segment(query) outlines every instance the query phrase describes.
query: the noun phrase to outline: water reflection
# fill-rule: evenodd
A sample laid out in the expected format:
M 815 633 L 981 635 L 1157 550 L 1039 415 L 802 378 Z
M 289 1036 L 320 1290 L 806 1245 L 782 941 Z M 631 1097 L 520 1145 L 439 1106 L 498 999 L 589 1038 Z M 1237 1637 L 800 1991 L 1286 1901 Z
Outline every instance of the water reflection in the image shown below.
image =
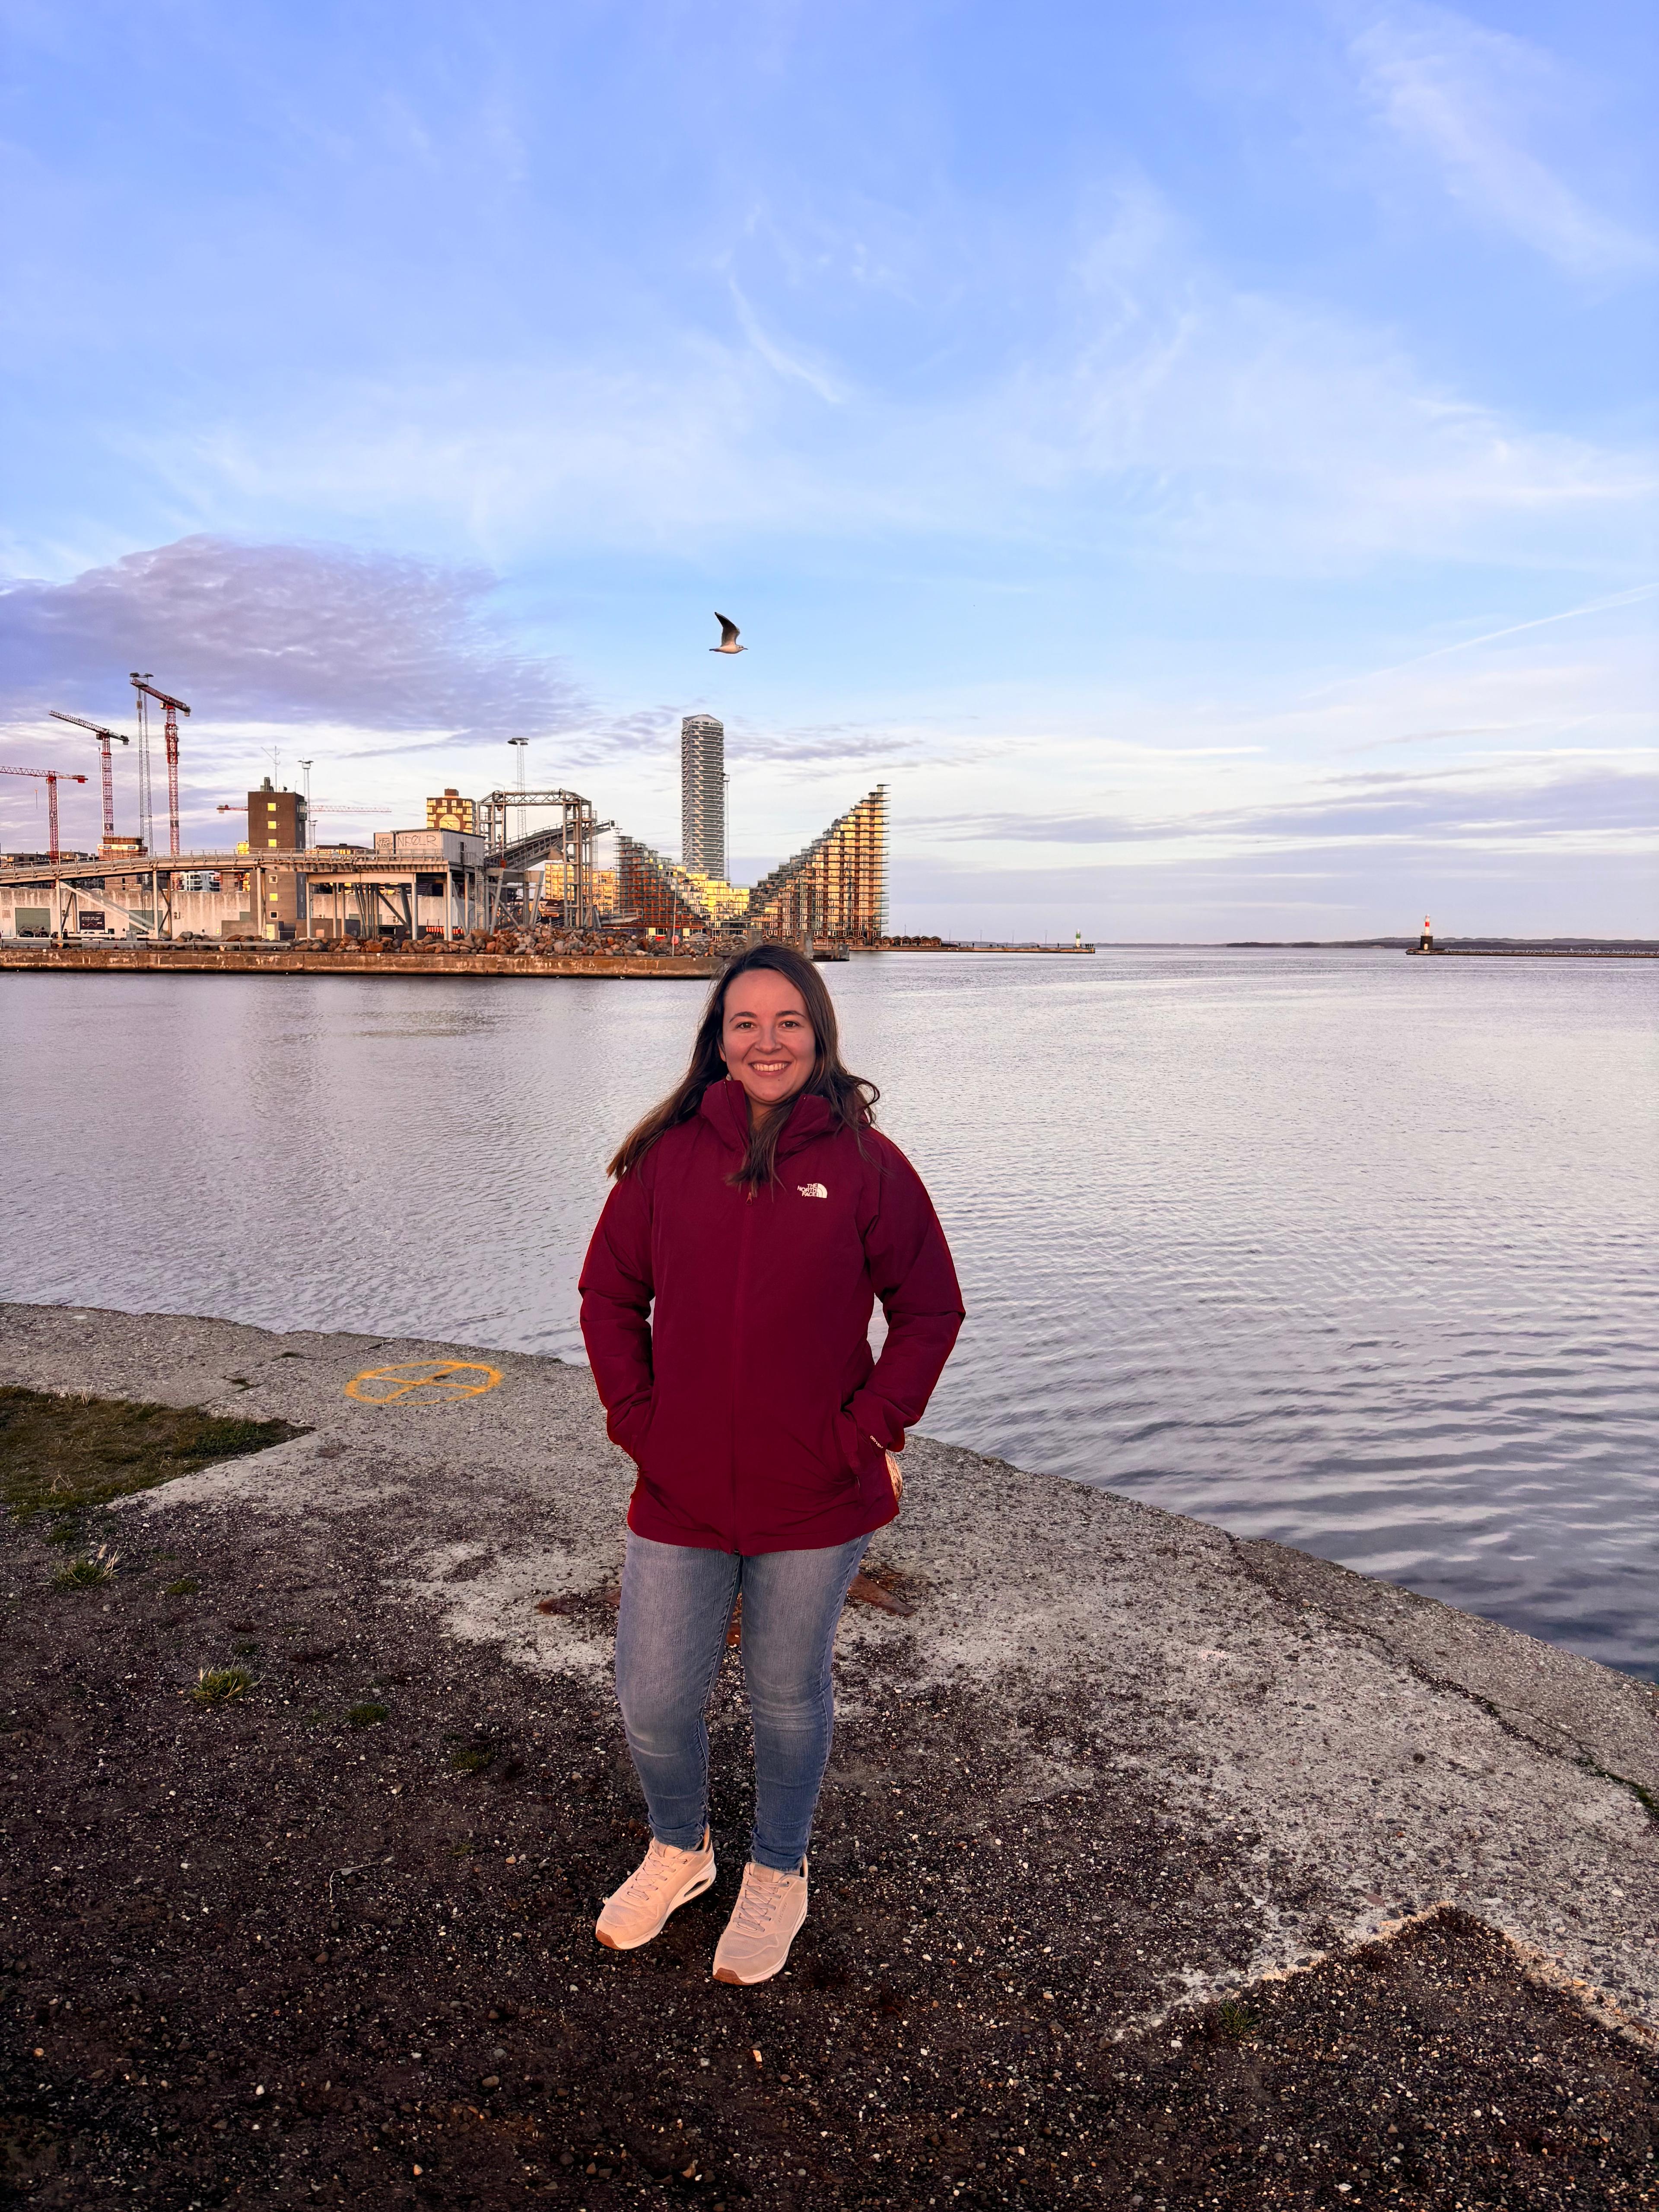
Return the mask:
M 927 1425 L 933 1432 L 1343 1559 L 1647 1674 L 1657 1673 L 1654 1420 L 1655 972 L 1645 965 L 1407 961 L 1398 956 L 1169 951 L 1001 961 L 902 956 L 831 969 L 851 1063 L 882 1084 L 884 1121 L 928 1178 L 957 1254 L 971 1318 Z M 12 1170 L 4 1278 L 9 1297 L 217 1313 L 273 1326 L 406 1330 L 579 1358 L 574 1279 L 617 1136 L 679 1071 L 701 995 L 692 985 L 11 976 L 0 981 L 1 1090 Z

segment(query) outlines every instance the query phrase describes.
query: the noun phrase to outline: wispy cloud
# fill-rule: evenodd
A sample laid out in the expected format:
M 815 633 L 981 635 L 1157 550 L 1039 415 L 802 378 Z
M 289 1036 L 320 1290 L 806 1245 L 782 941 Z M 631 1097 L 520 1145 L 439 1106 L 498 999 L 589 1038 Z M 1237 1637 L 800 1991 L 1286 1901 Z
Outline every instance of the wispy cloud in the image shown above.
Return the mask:
M 731 280 L 730 291 L 743 332 L 756 353 L 779 376 L 804 385 L 828 404 L 839 404 L 845 396 L 840 385 L 817 365 L 782 345 L 768 333 L 734 278 Z
M 1509 233 L 1575 276 L 1599 282 L 1653 270 L 1659 261 L 1654 241 L 1597 210 L 1524 142 L 1528 121 L 1538 109 L 1558 102 L 1563 72 L 1559 59 L 1526 40 L 1486 27 L 1452 10 L 1425 5 L 1396 9 L 1360 33 L 1353 47 L 1379 112 L 1397 135 L 1435 161 L 1449 191 L 1480 218 Z
M 1055 274 L 1058 321 L 1016 360 L 995 360 L 949 397 L 917 400 L 815 363 L 811 377 L 782 373 L 755 347 L 687 329 L 665 331 L 648 362 L 476 365 L 392 386 L 342 377 L 295 410 L 284 397 L 204 428 L 135 442 L 131 456 L 196 507 L 225 517 L 329 514 L 339 533 L 462 539 L 513 565 L 567 544 L 638 556 L 738 543 L 936 539 L 1016 550 L 1042 544 L 1073 559 L 1134 556 L 1175 568 L 1306 576 L 1389 556 L 1579 565 L 1608 573 L 1635 559 L 1658 469 L 1645 447 L 1533 428 L 1427 376 L 1394 336 L 1340 314 L 1236 287 L 1203 263 L 1120 258 L 1107 283 L 1086 244 L 1070 275 Z M 828 409 L 813 378 L 842 401 Z
M 1517 842 L 1583 848 L 1587 842 L 1650 842 L 1659 827 L 1659 775 L 1650 768 L 1551 758 L 1415 775 L 1383 773 L 1320 779 L 1301 798 L 1158 814 L 1023 813 L 1007 811 L 930 817 L 915 824 L 943 841 L 1069 846 L 1157 844 L 1172 859 L 1183 848 L 1239 852 L 1261 848 L 1304 852 L 1326 845 L 1413 843 L 1514 849 Z

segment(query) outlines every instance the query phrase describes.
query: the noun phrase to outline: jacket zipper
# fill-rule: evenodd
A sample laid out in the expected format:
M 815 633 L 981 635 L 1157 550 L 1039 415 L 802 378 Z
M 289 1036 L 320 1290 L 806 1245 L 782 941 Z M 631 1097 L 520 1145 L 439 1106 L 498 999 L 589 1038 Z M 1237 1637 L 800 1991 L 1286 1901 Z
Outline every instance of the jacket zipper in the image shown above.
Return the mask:
M 734 1294 L 729 1383 L 730 1425 L 731 1550 L 736 1554 L 740 1549 L 738 1539 L 738 1484 L 737 1455 L 738 1361 L 742 1338 L 742 1316 L 748 1266 L 755 1185 L 748 1185 L 743 1213 Z

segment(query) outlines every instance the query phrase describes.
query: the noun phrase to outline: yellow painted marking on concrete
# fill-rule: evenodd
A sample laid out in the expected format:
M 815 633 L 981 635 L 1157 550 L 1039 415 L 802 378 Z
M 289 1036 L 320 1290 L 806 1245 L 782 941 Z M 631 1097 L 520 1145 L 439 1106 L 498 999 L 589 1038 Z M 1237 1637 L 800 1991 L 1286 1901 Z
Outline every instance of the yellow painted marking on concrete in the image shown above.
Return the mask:
M 485 1393 L 502 1382 L 501 1371 L 484 1364 L 453 1360 L 434 1360 L 408 1363 L 362 1371 L 345 1386 L 343 1394 L 362 1403 L 383 1406 L 414 1399 L 426 1402 L 440 1400 L 449 1401 Z

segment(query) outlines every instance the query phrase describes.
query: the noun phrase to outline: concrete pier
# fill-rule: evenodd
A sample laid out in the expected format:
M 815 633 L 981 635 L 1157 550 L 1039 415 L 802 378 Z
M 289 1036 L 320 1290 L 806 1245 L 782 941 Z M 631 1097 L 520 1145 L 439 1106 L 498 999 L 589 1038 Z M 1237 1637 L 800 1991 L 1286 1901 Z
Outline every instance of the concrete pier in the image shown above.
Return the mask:
M 878 1602 L 850 1606 L 842 1631 L 839 1734 L 814 1853 L 812 1911 L 786 1976 L 756 1991 L 717 1990 L 708 1965 L 744 1850 L 741 1705 L 726 1681 L 714 1720 L 719 1888 L 636 1955 L 599 1951 L 592 1912 L 642 1850 L 636 1800 L 606 1681 L 629 1463 L 606 1442 L 587 1370 L 550 1359 L 380 1336 L 277 1334 L 211 1319 L 0 1307 L 0 1384 L 289 1422 L 290 1440 L 118 1501 L 75 1531 L 122 1554 L 107 1585 L 57 1590 L 40 1515 L 9 1534 L 9 1969 L 21 2010 L 7 2039 L 14 2170 L 40 2204 L 92 2203 L 94 2173 L 147 2177 L 154 2202 L 364 2203 L 842 2204 L 1649 2203 L 1659 2185 L 1659 1721 L 1650 1686 L 1322 1560 L 918 1437 L 907 1455 L 905 1510 L 870 1554 Z M 222 1710 L 192 1701 L 200 1669 L 237 1665 L 251 1680 Z M 169 2195 L 151 2130 L 172 2127 Z
M 690 954 L 555 955 L 441 950 L 380 951 L 237 942 L 175 945 L 139 940 L 106 947 L 12 942 L 0 944 L 0 972 L 91 973 L 131 972 L 198 975 L 346 975 L 384 977 L 457 976 L 511 978 L 560 977 L 708 979 L 720 971 L 720 960 Z

